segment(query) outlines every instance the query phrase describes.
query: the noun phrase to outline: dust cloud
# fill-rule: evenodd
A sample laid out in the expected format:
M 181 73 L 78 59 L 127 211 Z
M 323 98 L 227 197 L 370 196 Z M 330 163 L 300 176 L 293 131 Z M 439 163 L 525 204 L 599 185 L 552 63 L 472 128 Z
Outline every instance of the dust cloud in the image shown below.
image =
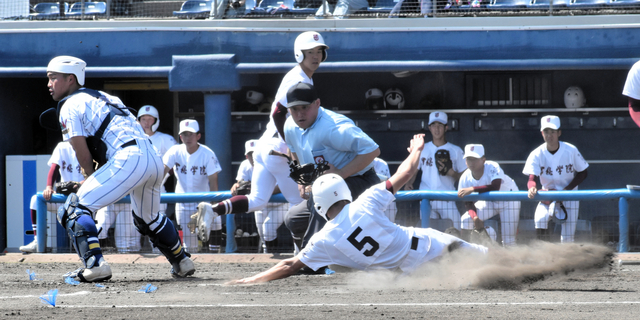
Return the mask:
M 520 246 L 511 248 L 491 247 L 487 255 L 461 250 L 454 251 L 424 265 L 420 269 L 409 275 L 400 274 L 390 271 L 359 272 L 354 275 L 350 284 L 368 290 L 375 290 L 395 288 L 412 289 L 448 289 L 467 288 L 471 287 L 489 289 L 518 289 L 524 284 L 540 281 L 553 276 L 565 275 L 571 272 L 597 269 L 608 267 L 612 264 L 613 252 L 610 248 L 604 246 L 592 244 L 561 244 L 536 241 L 527 246 Z

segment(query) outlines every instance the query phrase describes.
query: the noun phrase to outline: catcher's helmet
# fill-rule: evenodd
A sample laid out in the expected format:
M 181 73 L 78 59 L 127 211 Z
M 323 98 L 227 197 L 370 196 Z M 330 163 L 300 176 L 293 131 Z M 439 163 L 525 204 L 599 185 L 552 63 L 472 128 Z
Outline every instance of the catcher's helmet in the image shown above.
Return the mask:
M 159 126 L 159 120 L 160 122 L 158 110 L 153 106 L 149 105 L 144 105 L 139 109 L 137 117 L 138 121 L 143 115 L 149 115 L 155 118 L 156 120 L 152 127 L 152 132 L 156 132 Z
M 403 109 L 405 101 L 403 93 L 399 89 L 395 88 L 390 88 L 385 92 L 384 97 L 384 103 L 385 109 Z
M 313 31 L 309 31 L 301 34 L 297 37 L 294 43 L 294 52 L 297 63 L 301 63 L 304 59 L 304 55 L 301 50 L 307 50 L 312 49 L 319 46 L 323 46 L 323 56 L 321 62 L 325 61 L 327 57 L 326 49 L 330 48 L 325 44 L 322 36 L 317 32 Z
M 579 108 L 584 106 L 586 102 L 586 99 L 583 92 L 580 87 L 574 86 L 570 86 L 572 87 L 567 88 L 564 94 L 564 102 L 566 108 Z
M 319 214 L 327 220 L 329 220 L 327 216 L 327 212 L 332 205 L 341 200 L 347 200 L 351 203 L 352 199 L 351 192 L 346 183 L 339 175 L 330 173 L 329 174 L 325 174 L 317 178 L 313 184 L 312 189 L 314 203 L 314 207 Z
M 70 56 L 59 56 L 52 59 L 49 63 L 47 67 L 47 72 L 55 72 L 65 74 L 75 74 L 78 84 L 82 86 L 84 85 L 85 75 L 86 62 L 78 58 Z

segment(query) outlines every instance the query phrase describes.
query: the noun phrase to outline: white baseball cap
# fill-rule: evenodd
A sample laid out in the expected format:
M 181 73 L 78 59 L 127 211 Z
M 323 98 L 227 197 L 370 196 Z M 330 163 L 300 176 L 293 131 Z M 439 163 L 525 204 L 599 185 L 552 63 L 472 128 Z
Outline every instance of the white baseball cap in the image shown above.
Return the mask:
M 485 155 L 485 151 L 483 145 L 481 144 L 469 144 L 465 146 L 465 152 L 463 158 L 473 157 L 474 158 L 481 158 Z
M 555 130 L 559 130 L 561 126 L 560 120 L 558 116 L 548 115 L 541 118 L 541 131 L 542 131 L 547 128 L 549 128 Z
M 78 58 L 70 56 L 59 56 L 52 59 L 49 63 L 46 70 L 48 72 L 55 72 L 65 74 L 73 74 L 75 75 L 79 85 L 84 86 L 85 74 L 86 62 Z
M 180 127 L 179 134 L 182 134 L 183 132 L 187 132 L 187 131 L 195 133 L 199 132 L 199 126 L 197 121 L 192 119 L 188 119 L 180 122 Z
M 245 155 L 246 155 L 251 152 L 252 152 L 256 149 L 258 141 L 259 140 L 247 140 L 245 144 Z
M 428 125 L 430 125 L 434 122 L 436 121 L 441 123 L 447 126 L 448 118 L 447 114 L 441 111 L 435 111 L 431 113 L 430 112 Z

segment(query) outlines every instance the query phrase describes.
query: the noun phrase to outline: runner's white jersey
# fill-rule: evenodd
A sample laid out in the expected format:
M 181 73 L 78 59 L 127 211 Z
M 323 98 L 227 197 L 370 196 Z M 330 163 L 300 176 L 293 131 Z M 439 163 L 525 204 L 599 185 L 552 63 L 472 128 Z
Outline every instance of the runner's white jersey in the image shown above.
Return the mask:
M 485 161 L 484 166 L 484 171 L 483 176 L 477 180 L 473 177 L 471 170 L 467 170 L 462 174 L 458 183 L 459 185 L 458 190 L 463 188 L 490 185 L 493 180 L 501 179 L 502 181 L 499 191 L 519 191 L 513 179 L 507 175 L 506 175 L 497 162 L 491 161 Z
M 245 181 L 251 181 L 252 174 L 253 170 L 253 166 L 251 164 L 249 160 L 245 159 L 246 160 L 242 161 L 239 167 L 238 172 L 236 177 L 236 181 L 244 180 Z
M 394 195 L 385 188 L 385 183 L 380 183 L 370 188 L 361 195 L 352 203 L 344 207 L 340 213 L 312 237 L 308 245 L 298 254 L 298 258 L 306 265 L 315 270 L 323 266 L 334 264 L 361 270 L 382 269 L 392 269 L 400 267 L 410 249 L 414 232 L 413 228 L 405 228 L 392 223 L 384 214 L 384 209 L 395 199 Z
M 49 168 L 52 164 L 56 164 L 60 167 L 59 170 L 61 177 L 61 182 L 70 181 L 74 181 L 79 182 L 85 180 L 81 172 L 81 167 L 77 159 L 74 149 L 69 142 L 60 142 L 54 150 L 47 164 L 48 164 Z
M 540 181 L 543 189 L 550 190 L 563 190 L 573 179 L 576 173 L 586 170 L 589 165 L 575 146 L 569 143 L 559 141 L 559 148 L 554 155 L 547 150 L 546 143 L 533 150 L 527 159 L 523 171 L 524 174 L 529 175 L 533 174 L 540 177 Z M 577 185 L 574 190 L 578 189 Z
M 75 136 L 94 136 L 100 127 L 103 121 L 110 113 L 110 108 L 107 102 L 116 105 L 126 113 L 126 116 L 114 116 L 111 120 L 106 128 L 104 133 L 101 138 L 108 148 L 106 155 L 107 159 L 111 158 L 121 145 L 135 139 L 145 140 L 148 138 L 140 125 L 134 115 L 129 112 L 120 99 L 101 91 L 100 90 L 101 98 L 96 98 L 82 91 L 91 89 L 80 88 L 78 92 L 67 97 L 60 111 L 60 121 L 63 138 L 66 141 Z
M 155 149 L 159 152 L 160 156 L 164 156 L 165 153 L 173 146 L 177 144 L 174 138 L 170 135 L 160 132 L 156 131 L 153 135 L 149 137 Z
M 215 154 L 211 149 L 204 145 L 199 144 L 199 148 L 192 154 L 188 153 L 184 144 L 172 146 L 163 157 L 163 161 L 166 166 L 174 170 L 174 174 L 177 178 L 176 193 L 209 192 L 210 190 L 208 177 L 216 173 L 222 171 L 219 162 Z
M 462 172 L 467 168 L 463 158 L 464 151 L 459 147 L 448 142 L 442 146 L 438 147 L 434 145 L 432 141 L 431 142 L 426 143 L 420 157 L 419 170 L 422 171 L 420 186 L 420 190 L 455 190 L 455 181 L 453 177 L 440 175 L 436 163 L 435 154 L 438 150 L 443 149 L 449 151 L 450 157 L 452 162 L 453 168 L 456 172 Z
M 276 109 L 278 103 L 286 107 L 287 103 L 287 98 L 286 96 L 289 89 L 296 84 L 300 82 L 308 83 L 313 85 L 313 80 L 307 76 L 299 65 L 297 65 L 287 73 L 283 78 L 277 92 L 271 108 L 270 119 L 263 134 L 259 140 L 261 144 L 269 144 L 276 148 L 282 149 L 283 147 L 286 148 L 286 146 L 283 139 L 279 137 L 273 118 L 273 114 Z M 289 117 L 289 113 L 287 113 L 287 117 Z M 275 137 L 278 139 L 271 139 Z

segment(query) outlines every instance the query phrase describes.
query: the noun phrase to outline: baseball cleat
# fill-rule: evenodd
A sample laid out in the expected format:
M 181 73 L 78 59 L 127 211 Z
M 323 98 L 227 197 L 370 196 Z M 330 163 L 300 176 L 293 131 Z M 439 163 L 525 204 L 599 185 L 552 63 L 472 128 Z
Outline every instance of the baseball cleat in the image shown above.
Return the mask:
M 91 268 L 80 268 L 74 271 L 69 272 L 63 275 L 63 279 L 70 277 L 76 281 L 87 282 L 97 282 L 109 280 L 112 276 L 112 273 L 110 267 L 104 258 L 100 258 L 98 265 Z
M 195 272 L 195 267 L 193 262 L 190 258 L 185 256 L 179 263 L 172 263 L 171 275 L 175 278 L 183 278 L 194 274 Z
M 26 245 L 22 246 L 19 247 L 19 250 L 24 253 L 33 253 L 37 251 L 37 241 L 35 238 L 32 242 Z
M 204 242 L 208 242 L 211 229 L 211 224 L 216 217 L 218 217 L 218 214 L 214 212 L 210 203 L 206 202 L 200 202 L 197 207 L 197 232 L 198 239 Z

